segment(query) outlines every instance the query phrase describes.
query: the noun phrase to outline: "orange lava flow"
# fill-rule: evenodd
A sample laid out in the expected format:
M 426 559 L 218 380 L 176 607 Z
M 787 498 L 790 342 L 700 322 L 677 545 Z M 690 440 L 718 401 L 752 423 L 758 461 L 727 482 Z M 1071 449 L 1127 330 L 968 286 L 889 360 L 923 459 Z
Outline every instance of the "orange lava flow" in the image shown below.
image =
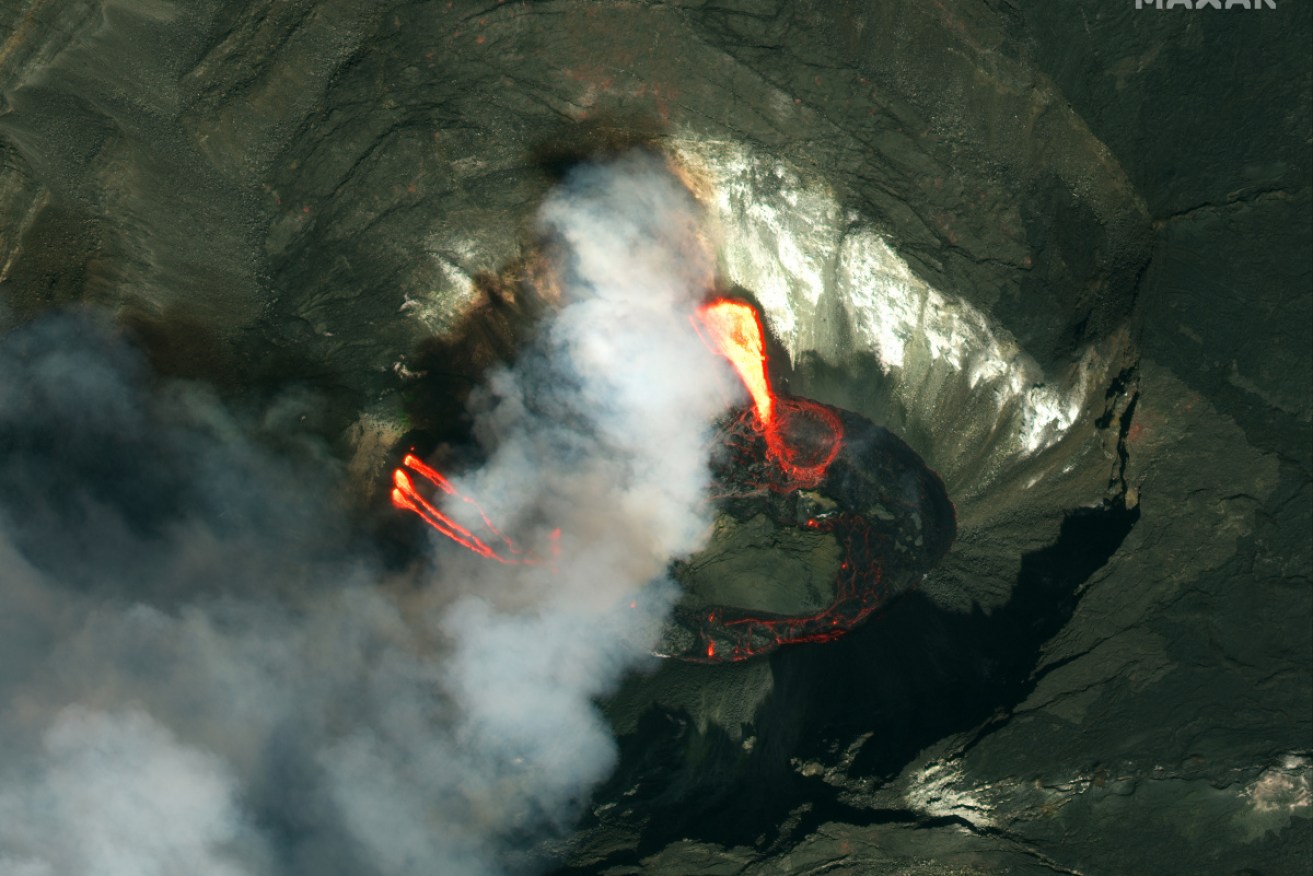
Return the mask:
M 756 309 L 746 302 L 718 298 L 698 309 L 690 321 L 708 347 L 729 360 L 753 398 L 754 431 L 765 439 L 768 456 L 785 476 L 785 480 L 772 486 L 785 491 L 818 486 L 842 445 L 843 429 L 839 418 L 827 407 L 805 399 L 775 396 L 768 378 L 763 329 Z M 505 564 L 538 565 L 540 560 L 524 553 L 493 522 L 476 501 L 463 493 L 445 476 L 409 452 L 393 474 L 392 503 L 396 508 L 414 513 L 437 532 L 479 556 Z M 413 476 L 418 476 L 447 497 L 472 506 L 483 523 L 477 532 L 462 524 L 420 493 Z M 558 555 L 559 529 L 550 534 L 551 556 Z
M 477 502 L 461 493 L 447 478 L 411 453 L 403 458 L 402 465 L 393 472 L 392 504 L 399 509 L 411 511 L 437 532 L 482 557 L 506 564 L 534 565 L 538 562 L 530 557 L 524 557 L 514 543 L 495 526 Z M 486 540 L 458 522 L 422 496 L 416 487 L 410 472 L 419 475 L 443 493 L 473 506 L 477 511 L 490 537 Z M 558 529 L 553 535 L 553 542 L 559 533 Z
M 727 358 L 738 374 L 752 397 L 758 422 L 765 428 L 771 424 L 774 413 L 774 400 L 766 370 L 766 357 L 763 338 L 764 333 L 756 310 L 745 302 L 728 299 L 718 299 L 699 308 L 695 315 L 694 327 L 712 350 Z
M 728 359 L 751 395 L 756 422 L 766 442 L 768 455 L 789 478 L 788 489 L 811 488 L 819 484 L 842 445 L 842 424 L 829 408 L 806 399 L 777 397 L 770 386 L 762 325 L 756 309 L 746 302 L 720 298 L 703 305 L 695 314 L 694 327 L 712 350 Z

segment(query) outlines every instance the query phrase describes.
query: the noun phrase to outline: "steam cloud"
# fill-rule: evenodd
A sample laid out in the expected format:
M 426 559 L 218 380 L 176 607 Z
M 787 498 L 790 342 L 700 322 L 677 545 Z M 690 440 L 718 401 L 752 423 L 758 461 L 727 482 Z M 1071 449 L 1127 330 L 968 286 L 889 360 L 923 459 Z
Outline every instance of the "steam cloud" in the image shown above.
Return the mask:
M 701 346 L 686 319 L 711 280 L 694 200 L 654 156 L 634 155 L 578 170 L 546 201 L 539 217 L 561 280 L 562 305 L 517 365 L 494 375 L 479 401 L 477 429 L 489 462 L 460 480 L 499 523 L 544 557 L 561 529 L 554 563 L 501 567 L 436 539 L 424 586 L 384 572 L 332 502 L 341 474 L 313 446 L 287 447 L 278 412 L 229 411 L 202 387 L 162 382 L 111 331 L 87 318 L 59 317 L 15 329 L 0 341 L 0 869 L 2 876 L 206 874 L 489 874 L 541 868 L 540 840 L 573 822 L 589 791 L 613 766 L 614 742 L 593 701 L 647 656 L 674 589 L 663 577 L 671 558 L 695 550 L 705 531 L 706 434 L 733 386 L 720 362 Z

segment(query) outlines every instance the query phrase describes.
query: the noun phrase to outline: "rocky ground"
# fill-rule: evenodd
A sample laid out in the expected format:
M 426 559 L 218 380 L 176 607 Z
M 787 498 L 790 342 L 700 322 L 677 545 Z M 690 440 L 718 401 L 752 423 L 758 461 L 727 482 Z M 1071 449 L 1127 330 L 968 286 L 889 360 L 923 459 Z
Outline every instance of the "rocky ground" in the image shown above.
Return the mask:
M 310 400 L 279 427 L 324 441 L 351 472 L 360 508 L 373 510 L 398 445 L 464 440 L 464 397 L 491 363 L 508 359 L 547 302 L 534 296 L 533 211 L 562 172 L 577 161 L 639 144 L 669 153 L 711 211 L 724 283 L 761 305 L 780 388 L 855 411 L 897 432 L 942 476 L 959 512 L 958 542 L 924 584 L 847 638 L 730 666 L 667 665 L 631 680 L 603 705 L 621 743 L 621 763 L 573 835 L 555 847 L 563 873 L 1158 873 L 1281 874 L 1306 872 L 1313 855 L 1312 555 L 1313 292 L 1311 6 L 1280 0 L 1272 11 L 1139 10 L 1130 1 L 952 0 L 920 4 L 750 0 L 357 3 L 353 0 L 8 0 L 0 11 L 0 327 L 83 302 L 111 309 L 163 374 L 207 381 L 229 398 L 256 399 L 298 385 Z

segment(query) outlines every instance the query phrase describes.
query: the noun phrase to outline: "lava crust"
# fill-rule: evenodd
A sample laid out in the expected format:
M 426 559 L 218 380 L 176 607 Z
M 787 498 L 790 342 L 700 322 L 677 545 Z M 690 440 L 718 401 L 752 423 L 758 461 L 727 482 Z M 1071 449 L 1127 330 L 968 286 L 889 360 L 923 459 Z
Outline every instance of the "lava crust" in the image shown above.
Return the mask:
M 750 605 L 699 604 L 688 596 L 676 609 L 658 650 L 661 655 L 710 664 L 746 660 L 787 644 L 830 641 L 849 632 L 894 597 L 915 586 L 945 555 L 956 534 L 955 512 L 941 480 L 903 440 L 855 413 L 803 398 L 778 396 L 779 417 L 773 434 L 762 428 L 749 407 L 731 411 L 721 430 L 723 450 L 713 456 L 713 503 L 721 516 L 739 524 L 764 518 L 779 536 L 792 529 L 814 533 L 838 546 L 830 601 L 818 611 L 792 614 L 756 610 Z M 698 586 L 690 570 L 698 566 L 699 555 L 676 565 L 673 574 L 689 589 Z

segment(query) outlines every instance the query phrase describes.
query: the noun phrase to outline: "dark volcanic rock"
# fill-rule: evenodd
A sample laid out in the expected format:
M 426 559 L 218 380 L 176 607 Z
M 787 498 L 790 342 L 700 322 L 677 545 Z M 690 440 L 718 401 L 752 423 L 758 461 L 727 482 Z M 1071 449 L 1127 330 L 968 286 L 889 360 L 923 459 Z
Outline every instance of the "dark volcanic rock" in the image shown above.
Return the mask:
M 295 389 L 305 401 L 283 430 L 328 439 L 367 502 L 397 445 L 462 439 L 465 396 L 490 364 L 510 356 L 546 302 L 532 297 L 533 211 L 564 167 L 639 142 L 669 153 L 712 212 L 724 283 L 756 298 L 767 318 L 777 387 L 857 414 L 904 438 L 957 501 L 958 540 L 922 584 L 841 641 L 779 650 L 764 661 L 709 667 L 666 662 L 603 704 L 620 740 L 621 761 L 571 842 L 553 850 L 576 873 L 1295 873 L 1313 857 L 1313 707 L 1309 532 L 1313 529 L 1313 261 L 1310 207 L 1313 6 L 1287 0 L 1268 10 L 1135 10 L 1133 1 L 947 0 L 928 3 L 744 0 L 359 3 L 355 0 L 6 0 L 0 9 L 0 329 L 58 308 L 101 305 L 131 331 L 160 373 L 198 379 L 243 402 Z M 773 498 L 723 531 L 742 576 L 772 573 L 772 609 L 788 614 L 826 605 L 845 546 L 810 529 L 774 547 L 799 560 L 766 565 L 759 556 L 790 511 Z M 738 591 L 693 560 L 691 598 L 724 605 Z
M 782 645 L 831 641 L 849 632 L 887 602 L 916 585 L 948 550 L 956 530 L 953 508 L 940 480 L 902 440 L 859 416 L 803 399 L 778 397 L 774 405 L 784 449 L 777 456 L 750 408 L 732 411 L 719 439 L 724 445 L 713 459 L 713 496 L 722 518 L 711 543 L 674 572 L 686 592 L 660 645 L 661 655 L 710 664 L 761 657 Z M 790 607 L 790 591 L 810 597 Z M 757 532 L 746 544 L 739 533 L 747 527 Z M 793 566 L 780 566 L 780 558 L 794 556 Z

